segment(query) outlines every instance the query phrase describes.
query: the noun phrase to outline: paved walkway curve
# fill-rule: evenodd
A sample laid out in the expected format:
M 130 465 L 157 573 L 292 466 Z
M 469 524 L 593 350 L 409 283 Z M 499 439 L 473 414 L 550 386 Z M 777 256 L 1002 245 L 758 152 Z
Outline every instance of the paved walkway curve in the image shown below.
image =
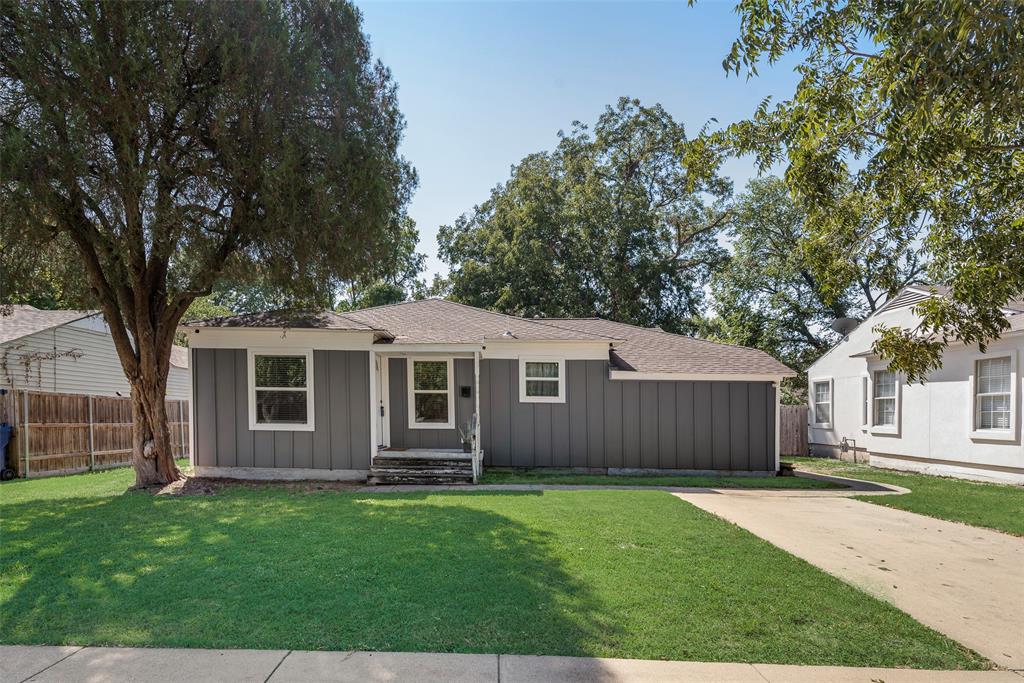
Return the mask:
M 435 484 L 371 485 L 358 488 L 357 492 L 368 493 L 451 492 L 528 491 L 563 490 L 652 490 L 676 493 L 740 493 L 759 496 L 836 497 L 845 497 L 869 495 L 898 495 L 909 493 L 909 489 L 894 485 L 801 472 L 796 476 L 839 484 L 845 487 L 841 489 L 730 488 L 599 484 L 593 485 L 569 484 Z
M 1009 671 L 978 672 L 728 663 L 713 663 L 485 654 L 326 652 L 274 650 L 227 650 L 26 646 L 0 646 L 0 680 L 4 683 L 91 683 L 188 681 L 192 683 L 316 683 L 320 682 L 389 683 L 442 681 L 446 683 L 658 683 L 663 682 L 718 683 L 878 683 L 1020 683 L 1022 679 Z

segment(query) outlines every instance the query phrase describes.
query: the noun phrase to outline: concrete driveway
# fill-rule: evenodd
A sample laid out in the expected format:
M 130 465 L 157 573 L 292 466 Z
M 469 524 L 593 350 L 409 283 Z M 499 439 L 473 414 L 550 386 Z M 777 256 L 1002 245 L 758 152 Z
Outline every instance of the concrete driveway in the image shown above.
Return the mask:
M 720 490 L 706 493 L 674 493 L 678 497 L 739 526 L 822 569 L 889 602 L 925 624 L 985 656 L 1003 668 L 1024 670 L 1024 539 L 997 532 L 862 502 L 827 492 L 765 492 Z

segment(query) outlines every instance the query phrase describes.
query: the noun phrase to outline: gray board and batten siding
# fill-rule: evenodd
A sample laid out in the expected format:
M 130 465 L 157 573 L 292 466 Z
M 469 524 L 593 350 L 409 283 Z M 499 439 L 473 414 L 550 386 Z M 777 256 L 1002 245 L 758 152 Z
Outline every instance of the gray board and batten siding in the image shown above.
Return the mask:
M 775 395 L 771 382 L 719 382 L 610 380 L 606 361 L 566 361 L 566 403 L 523 403 L 519 401 L 518 360 L 482 359 L 480 384 L 481 444 L 486 465 L 502 467 L 540 467 L 763 471 L 774 470 Z M 407 359 L 391 358 L 389 368 L 390 446 L 400 448 L 460 448 L 458 429 L 408 429 Z M 472 359 L 455 359 L 456 426 L 468 422 L 474 409 L 474 399 L 461 397 L 460 386 L 474 386 Z
M 191 366 L 194 395 L 195 464 L 200 467 L 255 468 L 297 468 L 327 470 L 368 470 L 370 454 L 369 353 L 365 351 L 313 351 L 314 431 L 249 430 L 246 349 L 218 349 L 192 348 Z
M 775 390 L 771 382 L 609 380 L 607 361 L 575 360 L 566 361 L 566 403 L 520 403 L 518 396 L 518 361 L 491 359 L 481 361 L 481 443 L 486 465 L 505 467 L 547 467 L 759 471 L 775 471 Z
M 566 401 L 562 403 L 520 403 L 517 359 L 482 359 L 480 383 L 481 443 L 486 465 L 501 467 L 558 467 L 760 472 L 775 470 L 775 390 L 771 382 L 610 380 L 605 360 L 566 360 Z M 368 470 L 370 457 L 369 354 L 365 351 L 314 351 L 313 363 L 315 431 L 249 430 L 246 349 L 191 349 L 194 395 L 195 465 L 202 467 L 239 468 L 294 468 L 330 470 Z M 460 448 L 458 429 L 409 429 L 406 358 L 390 358 L 389 367 L 390 446 L 402 448 Z M 474 409 L 476 399 L 461 397 L 460 386 L 475 387 L 472 359 L 454 359 L 456 425 L 467 423 Z
M 476 391 L 473 374 L 474 359 L 454 358 L 455 427 L 446 429 L 420 428 L 410 430 L 408 419 L 409 402 L 408 397 L 407 358 L 390 358 L 388 369 L 388 391 L 389 397 L 391 446 L 406 448 L 423 448 L 462 449 L 462 444 L 458 427 L 465 427 L 470 420 L 475 409 L 475 400 L 472 394 Z M 462 397 L 460 388 L 470 386 L 470 397 Z

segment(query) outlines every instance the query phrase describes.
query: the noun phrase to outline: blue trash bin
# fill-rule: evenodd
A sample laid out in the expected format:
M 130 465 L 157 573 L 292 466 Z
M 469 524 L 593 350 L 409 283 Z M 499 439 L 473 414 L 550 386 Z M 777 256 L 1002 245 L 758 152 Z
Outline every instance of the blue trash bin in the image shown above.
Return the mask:
M 8 464 L 8 446 L 10 442 L 13 426 L 8 423 L 0 423 L 0 480 L 6 481 L 14 478 L 14 470 Z

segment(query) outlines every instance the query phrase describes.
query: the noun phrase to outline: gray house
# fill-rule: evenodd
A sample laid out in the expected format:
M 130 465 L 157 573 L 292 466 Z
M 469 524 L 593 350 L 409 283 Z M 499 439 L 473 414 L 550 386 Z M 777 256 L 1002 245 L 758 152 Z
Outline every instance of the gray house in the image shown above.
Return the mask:
M 370 476 L 372 481 L 472 480 L 483 467 L 561 467 L 610 472 L 767 473 L 778 469 L 778 383 L 793 372 L 762 351 L 706 341 L 599 319 L 523 319 L 434 298 L 344 313 L 271 312 L 183 323 L 191 354 L 194 467 L 200 476 L 289 479 L 352 479 Z

